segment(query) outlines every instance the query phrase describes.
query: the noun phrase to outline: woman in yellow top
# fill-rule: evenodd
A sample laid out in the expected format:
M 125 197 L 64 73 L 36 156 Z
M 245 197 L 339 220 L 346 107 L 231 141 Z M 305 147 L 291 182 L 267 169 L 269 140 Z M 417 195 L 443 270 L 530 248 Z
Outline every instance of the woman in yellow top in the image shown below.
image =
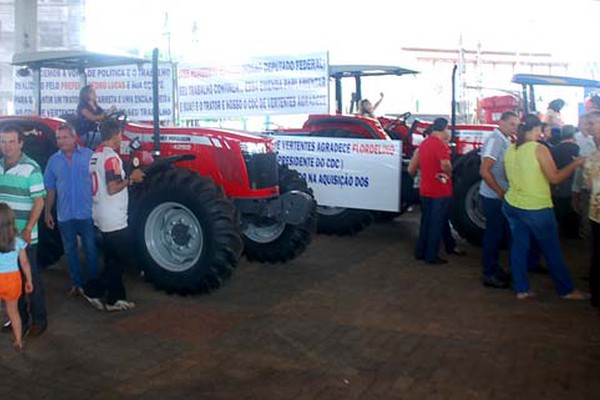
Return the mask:
M 512 236 L 510 254 L 513 286 L 518 299 L 526 299 L 533 296 L 527 277 L 527 259 L 531 239 L 535 238 L 545 258 L 559 295 L 566 299 L 586 299 L 590 296 L 575 289 L 561 251 L 551 197 L 550 184 L 556 184 L 566 179 L 585 162 L 583 158 L 576 159 L 564 168 L 558 170 L 547 147 L 539 144 L 542 123 L 536 115 L 527 115 L 520 124 L 516 142 L 507 149 L 504 161 L 509 187 L 504 198 L 503 209 L 509 223 Z

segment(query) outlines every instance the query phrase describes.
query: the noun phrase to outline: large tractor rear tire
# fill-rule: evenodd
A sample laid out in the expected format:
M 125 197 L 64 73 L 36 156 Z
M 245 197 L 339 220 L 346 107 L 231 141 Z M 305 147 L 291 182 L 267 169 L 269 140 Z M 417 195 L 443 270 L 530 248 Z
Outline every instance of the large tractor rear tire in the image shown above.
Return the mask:
M 248 223 L 244 230 L 244 252 L 248 260 L 262 262 L 285 262 L 293 259 L 302 254 L 311 240 L 316 228 L 317 215 L 315 203 L 306 219 L 303 223 L 296 225 L 270 220 L 266 220 L 259 223 Z M 299 191 L 309 194 L 312 198 L 312 190 L 308 187 L 306 182 L 297 171 L 290 169 L 286 166 L 279 165 L 279 186 L 281 194 L 293 191 Z
M 485 228 L 485 219 L 479 197 L 479 189 L 481 178 L 479 173 L 480 167 L 480 161 L 479 150 L 477 149 L 466 154 L 457 162 L 453 178 L 454 182 L 453 195 L 450 208 L 450 217 L 454 228 L 461 236 L 471 243 L 477 245 L 481 244 L 482 239 Z
M 158 289 L 171 293 L 185 294 L 206 293 L 220 287 L 222 283 L 230 277 L 233 271 L 237 267 L 243 246 L 239 231 L 239 219 L 235 208 L 213 181 L 190 170 L 171 168 L 151 174 L 132 194 L 132 216 L 134 231 L 134 246 L 146 278 Z
M 337 207 L 318 206 L 317 209 L 318 218 L 317 223 L 317 231 L 324 234 L 353 235 L 363 230 L 372 224 L 375 220 L 375 211 Z M 309 136 L 321 137 L 342 138 L 364 138 L 366 137 L 355 132 L 342 129 L 326 129 L 313 132 Z

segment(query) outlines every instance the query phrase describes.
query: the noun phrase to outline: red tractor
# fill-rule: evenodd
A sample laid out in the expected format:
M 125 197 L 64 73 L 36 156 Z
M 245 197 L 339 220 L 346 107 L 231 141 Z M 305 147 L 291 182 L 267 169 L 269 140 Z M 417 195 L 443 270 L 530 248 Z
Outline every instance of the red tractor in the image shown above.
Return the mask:
M 423 138 L 423 133 L 432 123 L 411 118 L 411 113 L 407 112 L 394 118 L 380 117 L 376 119 L 354 115 L 335 114 L 331 115 L 310 115 L 302 128 L 277 130 L 275 134 L 294 134 L 318 137 L 334 137 L 391 140 L 398 140 L 402 141 L 403 166 L 406 167 L 415 150 Z M 478 204 L 478 188 L 472 185 L 471 180 L 464 177 L 471 174 L 472 163 L 462 160 L 462 156 L 480 147 L 486 135 L 494 129 L 494 125 L 459 125 L 453 124 L 452 137 L 453 152 L 456 158 L 453 175 L 455 190 L 453 202 L 453 225 L 462 236 L 473 242 L 479 242 L 484 224 L 483 216 Z M 317 206 L 319 232 L 333 234 L 355 234 L 386 213 L 368 210 Z M 362 97 L 362 77 L 393 75 L 398 76 L 417 73 L 416 71 L 391 66 L 335 65 L 330 67 L 330 76 L 335 81 L 336 109 L 342 111 L 342 78 L 353 78 L 355 82 L 353 101 Z M 418 190 L 413 187 L 413 180 L 404 167 L 401 179 L 401 214 L 411 205 L 419 201 Z M 475 172 L 478 177 L 478 167 Z
M 452 200 L 450 217 L 454 227 L 460 235 L 472 243 L 479 244 L 483 236 L 483 230 L 485 226 L 485 221 L 479 200 L 478 191 L 481 179 L 479 172 L 481 159 L 479 155 L 478 146 L 472 151 L 456 151 L 461 155 L 454 164 L 454 195 Z M 504 111 L 513 111 L 519 115 L 524 115 L 537 112 L 536 107 L 535 86 L 560 86 L 590 88 L 600 88 L 600 82 L 594 80 L 557 76 L 530 74 L 515 74 L 512 79 L 512 83 L 522 86 L 520 96 L 507 95 L 490 98 L 484 101 L 489 121 L 496 123 Z M 477 131 L 478 126 L 470 126 L 458 137 Z M 463 140 L 459 139 L 458 147 Z
M 487 135 L 496 127 L 492 124 L 470 125 L 456 125 L 453 111 L 452 120 L 453 178 L 454 192 L 451 204 L 450 215 L 452 225 L 462 237 L 475 244 L 480 244 L 485 226 L 485 220 L 479 200 L 479 187 L 481 179 L 479 174 L 480 162 L 479 149 Z M 407 166 L 409 160 L 423 138 L 422 133 L 431 123 L 410 118 L 411 114 L 407 112 L 395 118 L 381 117 L 375 119 L 353 115 L 310 115 L 302 128 L 281 130 L 275 133 L 325 137 L 340 137 L 391 140 L 400 140 L 403 144 L 403 165 Z M 507 96 L 491 99 L 484 103 L 490 122 L 496 122 L 503 111 L 510 111 L 526 114 L 536 111 L 534 85 L 570 86 L 592 88 L 600 88 L 600 82 L 586 79 L 539 75 L 516 74 L 511 81 L 522 86 L 521 97 Z M 366 227 L 382 213 L 376 211 L 317 206 L 317 211 L 319 215 L 318 226 L 319 231 L 324 233 L 347 234 L 355 233 Z M 335 82 L 336 104 L 338 111 L 342 109 L 342 97 L 341 82 L 343 78 L 355 78 L 355 94 L 352 100 L 361 99 L 361 78 L 369 76 L 402 75 L 417 72 L 396 67 L 351 65 L 330 66 L 330 76 Z M 407 209 L 409 205 L 418 202 L 418 194 L 413 187 L 413 179 L 403 170 L 401 186 L 401 212 Z M 454 101 L 454 82 L 455 68 L 453 74 L 453 105 Z
M 144 169 L 146 176 L 144 182 L 130 189 L 130 225 L 133 229 L 133 242 L 137 259 L 147 279 L 157 287 L 171 293 L 186 294 L 208 292 L 218 287 L 231 276 L 243 252 L 249 260 L 264 262 L 286 262 L 300 255 L 310 243 L 316 223 L 315 203 L 310 189 L 297 172 L 277 164 L 272 138 L 218 129 L 190 128 L 162 128 L 158 122 L 158 51 L 153 54 L 153 75 L 154 126 L 125 122 L 121 155 L 127 164 Z M 40 68 L 75 69 L 146 62 L 140 59 L 116 57 L 85 52 L 40 52 L 16 54 L 12 64 L 29 67 L 39 83 Z M 44 166 L 49 156 L 57 149 L 54 137 L 55 130 L 65 120 L 39 117 L 1 117 L 0 125 L 16 124 L 28 133 L 24 150 Z M 56 261 L 62 252 L 59 240 L 40 224 L 40 262 L 47 265 Z M 38 112 L 40 108 L 40 93 L 38 89 Z

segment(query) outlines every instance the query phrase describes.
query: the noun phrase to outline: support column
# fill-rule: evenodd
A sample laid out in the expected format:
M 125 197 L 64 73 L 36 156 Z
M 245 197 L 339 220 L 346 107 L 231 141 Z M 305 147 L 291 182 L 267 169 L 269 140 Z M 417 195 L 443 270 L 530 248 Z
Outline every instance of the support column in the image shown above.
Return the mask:
M 15 52 L 30 51 L 36 51 L 38 48 L 38 43 L 37 26 L 38 18 L 37 11 L 38 7 L 37 0 L 15 0 Z

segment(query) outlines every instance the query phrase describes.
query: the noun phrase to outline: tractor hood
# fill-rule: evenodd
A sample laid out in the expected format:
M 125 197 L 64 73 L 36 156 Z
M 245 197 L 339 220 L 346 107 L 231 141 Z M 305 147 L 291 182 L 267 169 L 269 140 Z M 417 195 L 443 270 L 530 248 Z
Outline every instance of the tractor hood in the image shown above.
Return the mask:
M 160 132 L 161 138 L 165 135 L 187 137 L 200 137 L 211 138 L 229 141 L 235 141 L 241 143 L 265 143 L 270 149 L 273 142 L 273 138 L 265 134 L 247 132 L 229 129 L 197 127 L 161 127 Z M 127 123 L 125 130 L 135 134 L 152 135 L 152 126 L 148 125 L 133 123 Z

